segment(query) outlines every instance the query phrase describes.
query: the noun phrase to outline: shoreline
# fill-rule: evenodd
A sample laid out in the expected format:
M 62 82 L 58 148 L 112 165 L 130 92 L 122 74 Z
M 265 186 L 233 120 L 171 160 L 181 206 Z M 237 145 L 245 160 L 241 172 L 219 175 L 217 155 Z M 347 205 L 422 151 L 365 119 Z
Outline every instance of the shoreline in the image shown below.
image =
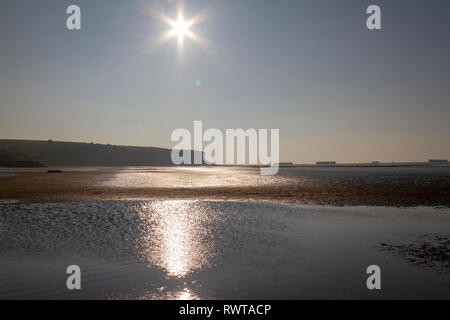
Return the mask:
M 128 178 L 127 173 L 94 171 L 65 172 L 52 174 L 44 172 L 15 172 L 11 171 L 9 175 L 0 177 L 0 199 L 23 199 L 35 202 L 76 202 L 118 200 L 196 200 L 245 201 L 254 201 L 292 203 L 307 205 L 353 206 L 420 207 L 450 207 L 450 188 L 446 185 L 424 185 L 364 183 L 340 183 L 309 180 L 304 177 L 288 177 L 264 178 L 246 173 L 241 175 L 250 180 L 249 184 L 237 185 L 223 180 L 222 176 L 211 176 L 202 172 L 170 172 L 152 170 L 138 173 L 142 186 L 134 181 L 124 183 L 120 181 L 116 184 L 111 180 Z M 162 181 L 160 185 L 152 180 L 155 176 Z M 170 179 L 176 181 L 168 183 Z

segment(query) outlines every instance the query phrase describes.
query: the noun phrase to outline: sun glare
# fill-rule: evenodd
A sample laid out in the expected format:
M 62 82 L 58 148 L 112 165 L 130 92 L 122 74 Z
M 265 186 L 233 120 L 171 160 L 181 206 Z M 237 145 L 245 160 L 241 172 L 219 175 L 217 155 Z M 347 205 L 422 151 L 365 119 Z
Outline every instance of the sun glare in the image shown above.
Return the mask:
M 173 22 L 172 24 L 173 30 L 172 29 L 173 34 L 177 36 L 179 39 L 183 39 L 184 37 L 185 36 L 189 34 L 189 26 L 187 22 L 181 17 L 179 17 L 178 20 Z
M 203 10 L 193 17 L 189 19 L 185 19 L 184 16 L 183 8 L 179 6 L 178 12 L 178 16 L 175 20 L 170 17 L 157 8 L 151 7 L 148 14 L 169 25 L 170 28 L 162 34 L 152 39 L 152 44 L 155 48 L 159 46 L 173 38 L 178 38 L 178 52 L 181 54 L 183 50 L 185 39 L 189 39 L 199 45 L 209 53 L 213 55 L 213 43 L 209 40 L 196 33 L 191 27 L 194 27 L 211 16 L 211 9 L 207 10 Z

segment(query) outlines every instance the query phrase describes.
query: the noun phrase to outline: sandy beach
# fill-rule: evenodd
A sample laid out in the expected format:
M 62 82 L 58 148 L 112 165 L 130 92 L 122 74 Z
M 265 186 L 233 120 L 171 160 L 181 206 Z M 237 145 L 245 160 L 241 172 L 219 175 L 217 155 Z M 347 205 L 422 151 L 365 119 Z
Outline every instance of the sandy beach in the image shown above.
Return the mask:
M 63 173 L 47 173 L 47 169 L 19 170 L 9 169 L 2 172 L 4 176 L 0 176 L 0 199 L 9 199 L 14 198 L 27 199 L 37 202 L 57 202 L 142 199 L 151 200 L 168 200 L 172 199 L 195 200 L 264 201 L 284 202 L 313 205 L 360 206 L 360 205 L 409 207 L 420 206 L 450 206 L 450 168 L 369 168 L 365 169 L 357 168 L 338 169 L 334 168 L 294 169 L 281 169 L 280 174 L 272 177 L 259 176 L 259 169 L 243 168 L 217 168 L 199 167 L 169 168 L 133 167 L 135 168 L 55 168 Z

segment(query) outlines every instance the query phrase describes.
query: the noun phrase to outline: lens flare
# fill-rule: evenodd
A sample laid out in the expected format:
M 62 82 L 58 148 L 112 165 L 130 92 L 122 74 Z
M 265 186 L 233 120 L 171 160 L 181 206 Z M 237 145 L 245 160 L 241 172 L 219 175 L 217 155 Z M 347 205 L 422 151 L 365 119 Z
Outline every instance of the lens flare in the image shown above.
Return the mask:
M 185 21 L 184 21 L 183 17 L 179 17 L 177 21 L 176 22 L 172 22 L 171 24 L 173 28 L 172 33 L 178 37 L 178 39 L 182 39 L 183 38 L 189 34 L 189 24 Z
M 213 43 L 209 40 L 193 31 L 191 28 L 210 18 L 212 14 L 212 8 L 210 7 L 201 11 L 190 19 L 184 19 L 184 11 L 181 5 L 178 9 L 177 18 L 173 19 L 167 15 L 158 7 L 152 6 L 146 11 L 149 15 L 168 25 L 170 29 L 151 40 L 153 49 L 155 49 L 165 43 L 174 38 L 177 38 L 178 42 L 178 52 L 182 54 L 184 43 L 186 38 L 191 40 L 198 45 L 208 53 L 214 56 L 213 47 Z

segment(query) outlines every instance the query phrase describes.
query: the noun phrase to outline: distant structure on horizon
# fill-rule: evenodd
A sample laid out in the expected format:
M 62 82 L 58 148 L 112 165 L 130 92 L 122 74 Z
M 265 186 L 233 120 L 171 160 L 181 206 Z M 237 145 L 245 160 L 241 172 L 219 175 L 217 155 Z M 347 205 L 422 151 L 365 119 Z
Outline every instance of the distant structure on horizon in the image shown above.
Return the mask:
M 336 161 L 317 161 L 316 164 L 318 166 L 335 166 L 337 164 Z
M 292 162 L 282 162 L 278 163 L 278 166 L 281 167 L 290 167 L 294 166 L 294 163 Z
M 378 161 L 355 163 L 338 163 L 335 161 L 318 161 L 313 164 L 298 164 L 290 162 L 282 162 L 278 164 L 281 167 L 416 167 L 439 166 L 446 167 L 450 167 L 450 163 L 449 160 L 441 159 L 431 159 L 427 162 L 384 162 Z
M 430 159 L 428 163 L 432 165 L 447 164 L 450 162 L 448 160 L 434 159 Z

